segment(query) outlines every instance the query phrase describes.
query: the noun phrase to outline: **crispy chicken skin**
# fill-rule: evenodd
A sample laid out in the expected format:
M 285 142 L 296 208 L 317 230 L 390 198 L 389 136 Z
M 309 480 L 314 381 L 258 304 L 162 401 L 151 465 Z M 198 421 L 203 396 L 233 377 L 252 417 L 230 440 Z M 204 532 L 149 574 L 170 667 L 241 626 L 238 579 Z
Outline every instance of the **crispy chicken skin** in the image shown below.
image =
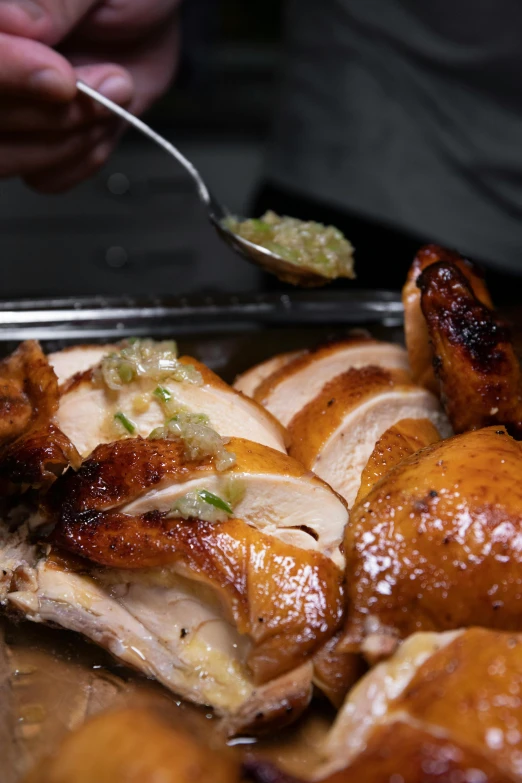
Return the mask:
M 98 447 L 77 473 L 70 472 L 54 485 L 47 501 L 48 516 L 57 522 L 52 538 L 54 544 L 75 555 L 79 555 L 101 566 L 120 569 L 150 569 L 173 568 L 177 573 L 211 586 L 232 617 L 240 633 L 248 635 L 254 642 L 247 661 L 257 683 L 265 682 L 305 662 L 340 625 L 343 613 L 342 572 L 330 560 L 319 553 L 299 548 L 261 532 L 242 520 L 233 518 L 221 523 L 168 518 L 166 512 L 154 511 L 132 514 L 122 509 L 149 489 L 193 474 L 195 465 L 183 459 L 181 443 L 174 441 L 148 441 L 130 439 Z M 208 461 L 201 461 L 202 470 L 208 467 Z
M 110 783 L 231 783 L 240 782 L 239 765 L 232 755 L 224 751 L 219 752 L 197 741 L 185 730 L 173 725 L 156 713 L 143 707 L 135 707 L 103 713 L 93 718 L 80 728 L 66 737 L 54 755 L 45 759 L 25 778 L 24 783 Z
M 372 453 L 361 475 L 361 482 L 358 494 L 354 503 L 354 507 L 367 495 L 375 484 L 403 459 L 412 455 L 421 449 L 440 440 L 440 435 L 437 429 L 429 419 L 402 419 L 383 433 L 376 443 Z
M 478 781 L 521 781 L 520 758 L 522 747 L 522 702 L 519 696 L 522 685 L 521 635 L 473 628 L 464 631 L 441 634 L 414 634 L 392 658 L 371 670 L 351 692 L 338 716 L 325 745 L 325 763 L 314 775 L 314 779 L 332 783 L 379 782 L 400 779 L 408 783 L 441 783 L 456 780 L 471 783 Z
M 0 362 L 0 444 L 12 441 L 26 431 L 37 416 L 50 418 L 56 411 L 58 404 L 58 381 L 38 343 L 31 340 L 21 344 L 15 352 Z
M 36 341 L 28 341 L 21 344 L 15 352 L 0 363 L 0 492 L 7 493 L 26 487 L 44 488 L 50 485 L 69 464 L 79 464 L 79 456 L 69 440 L 54 423 L 54 417 L 58 409 L 59 401 L 58 381 L 54 372 Z
M 417 283 L 419 276 L 427 267 L 438 262 L 443 262 L 451 264 L 457 267 L 465 277 L 479 301 L 489 308 L 493 307 L 481 270 L 471 262 L 463 258 L 457 253 L 432 244 L 422 247 L 417 254 L 408 273 L 402 294 L 405 316 L 405 336 L 412 376 L 413 380 L 434 393 L 438 393 L 438 382 L 434 374 L 432 361 L 433 357 L 430 342 L 430 337 L 424 317 L 421 310 L 420 293 Z
M 498 321 L 494 313 L 476 297 L 464 275 L 453 265 L 442 262 L 427 267 L 418 279 L 422 309 L 427 325 L 433 349 L 435 370 L 439 380 L 442 399 L 454 430 L 459 433 L 497 423 L 505 425 L 513 436 L 522 439 L 522 373 L 519 361 L 515 354 L 508 329 Z
M 522 490 L 519 479 L 522 469 L 522 446 L 500 426 L 463 434 L 429 446 L 401 462 L 381 479 L 353 510 L 345 535 L 345 553 L 347 562 L 349 615 L 343 649 L 352 651 L 391 652 L 394 639 L 401 639 L 418 630 L 446 630 L 478 624 L 493 628 L 516 630 L 521 627 L 520 588 L 522 511 Z
M 313 549 L 329 557 L 340 567 L 345 567 L 340 548 L 348 516 L 346 504 L 328 485 L 287 455 L 256 443 L 235 438 L 230 439 L 227 449 L 236 456 L 236 464 L 221 475 L 216 472 L 212 458 L 194 461 L 186 460 L 181 442 L 172 440 L 146 440 L 141 438 L 100 445 L 78 473 L 66 475 L 47 502 L 52 518 L 58 513 L 63 522 L 67 521 L 68 508 L 73 507 L 72 520 L 76 521 L 81 510 L 83 516 L 98 514 L 106 509 L 118 509 L 123 513 L 133 516 L 154 512 L 167 513 L 178 498 L 195 489 L 204 488 L 220 496 L 231 480 L 239 483 L 243 496 L 234 508 L 235 516 L 265 532 L 304 549 Z

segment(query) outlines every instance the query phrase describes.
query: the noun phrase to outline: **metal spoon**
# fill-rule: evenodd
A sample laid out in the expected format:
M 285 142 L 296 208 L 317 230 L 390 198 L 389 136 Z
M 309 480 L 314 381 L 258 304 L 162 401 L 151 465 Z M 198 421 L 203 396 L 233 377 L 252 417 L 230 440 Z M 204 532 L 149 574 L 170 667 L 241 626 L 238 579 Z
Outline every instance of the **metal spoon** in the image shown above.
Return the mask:
M 231 214 L 212 194 L 194 165 L 172 144 L 141 120 L 83 82 L 77 81 L 77 89 L 125 120 L 164 149 L 184 167 L 195 183 L 198 195 L 207 211 L 209 219 L 223 240 L 244 258 L 274 274 L 283 281 L 308 287 L 323 285 L 330 281 L 312 268 L 291 263 L 269 250 L 237 235 L 227 228 L 223 221 Z

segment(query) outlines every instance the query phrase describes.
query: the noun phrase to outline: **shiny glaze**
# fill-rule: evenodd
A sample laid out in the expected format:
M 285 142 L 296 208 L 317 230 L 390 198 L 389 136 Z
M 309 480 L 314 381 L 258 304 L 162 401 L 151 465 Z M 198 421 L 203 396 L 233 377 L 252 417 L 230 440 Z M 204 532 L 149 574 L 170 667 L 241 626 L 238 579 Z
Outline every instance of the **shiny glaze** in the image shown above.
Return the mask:
M 519 361 L 515 354 L 508 329 L 498 319 L 495 314 L 475 296 L 465 276 L 454 265 L 441 262 L 427 267 L 417 280 L 421 295 L 422 311 L 426 320 L 433 349 L 435 370 L 439 380 L 442 399 L 455 433 L 487 426 L 495 423 L 504 424 L 515 437 L 522 438 L 522 373 Z
M 361 485 L 354 505 L 357 505 L 379 480 L 401 461 L 423 448 L 440 440 L 440 434 L 434 425 L 427 419 L 403 419 L 388 429 L 377 442 L 361 477 Z
M 57 377 L 37 341 L 26 341 L 10 356 L 0 362 L 0 492 L 9 493 L 29 487 L 46 489 L 69 464 L 79 465 L 79 456 L 70 442 L 53 421 L 59 402 L 59 393 Z
M 408 273 L 402 294 L 405 316 L 405 336 L 412 376 L 416 382 L 433 392 L 437 394 L 439 385 L 434 373 L 432 361 L 433 357 L 428 329 L 421 308 L 421 294 L 416 282 L 424 269 L 433 264 L 442 261 L 455 265 L 465 276 L 475 295 L 487 307 L 492 308 L 492 303 L 481 270 L 471 262 L 461 257 L 458 253 L 450 251 L 436 245 L 432 244 L 421 248 L 417 254 Z
M 326 763 L 315 772 L 314 779 L 334 783 L 362 781 L 391 781 L 395 775 L 411 783 L 465 781 L 513 781 L 522 779 L 521 755 L 522 749 L 522 635 L 472 628 L 448 634 L 416 634 L 409 638 L 392 657 L 369 672 L 351 693 L 339 714 L 324 747 Z
M 417 630 L 443 630 L 475 625 L 512 630 L 522 629 L 522 483 L 522 446 L 510 437 L 504 428 L 496 427 L 468 433 L 429 446 L 403 461 L 382 478 L 352 511 L 345 535 L 345 553 L 347 561 L 349 614 L 344 649 L 358 650 L 368 635 L 403 638 Z
M 352 763 L 348 768 L 322 779 L 321 783 L 399 783 L 450 783 L 454 780 L 460 783 L 514 783 L 521 778 L 506 774 L 486 759 L 478 752 L 457 744 L 451 737 L 440 736 L 397 719 L 395 722 L 378 728 L 365 749 Z M 280 783 L 294 783 L 283 779 Z
M 177 480 L 198 470 L 199 464 L 184 461 L 181 444 L 175 441 L 148 441 L 129 439 L 98 447 L 77 473 L 69 473 L 53 486 L 47 504 L 49 517 L 58 521 L 51 540 L 67 551 L 86 558 L 102 566 L 127 569 L 159 568 L 173 566 L 184 575 L 210 584 L 228 608 L 240 632 L 250 635 L 255 644 L 248 661 L 257 682 L 264 682 L 302 663 L 318 649 L 339 627 L 343 615 L 342 572 L 320 553 L 295 547 L 262 533 L 237 518 L 220 524 L 192 520 L 168 519 L 165 514 L 154 512 L 133 516 L 121 512 L 119 506 L 166 480 Z M 201 471 L 208 468 L 208 461 L 201 461 Z

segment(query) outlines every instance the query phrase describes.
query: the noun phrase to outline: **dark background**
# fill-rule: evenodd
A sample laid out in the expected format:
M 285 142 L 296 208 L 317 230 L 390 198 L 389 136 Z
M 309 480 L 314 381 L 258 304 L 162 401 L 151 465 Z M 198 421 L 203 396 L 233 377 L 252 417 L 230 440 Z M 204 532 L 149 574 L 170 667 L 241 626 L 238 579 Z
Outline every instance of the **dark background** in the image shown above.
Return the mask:
M 1 297 L 98 294 L 181 294 L 194 292 L 251 291 L 263 286 L 259 272 L 223 246 L 208 223 L 187 175 L 156 146 L 130 131 L 106 168 L 97 177 L 64 196 L 44 196 L 33 193 L 16 181 L 0 182 L 0 221 Z M 220 199 L 236 213 L 245 214 L 262 171 L 264 146 L 269 130 L 276 88 L 282 4 L 279 0 L 246 3 L 242 0 L 191 0 L 183 9 L 183 53 L 179 77 L 170 92 L 146 118 L 191 158 Z

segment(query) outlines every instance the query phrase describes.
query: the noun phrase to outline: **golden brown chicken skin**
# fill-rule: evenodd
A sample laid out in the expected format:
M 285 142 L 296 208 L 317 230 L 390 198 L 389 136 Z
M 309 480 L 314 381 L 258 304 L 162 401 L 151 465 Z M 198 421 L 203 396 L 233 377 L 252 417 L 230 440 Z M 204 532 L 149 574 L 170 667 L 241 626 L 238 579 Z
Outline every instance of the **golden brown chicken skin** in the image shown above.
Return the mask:
M 44 488 L 50 485 L 69 464 L 79 464 L 79 457 L 74 447 L 53 421 L 59 402 L 59 391 L 57 378 L 39 344 L 35 341 L 26 341 L 10 356 L 0 362 L 0 489 L 3 494 L 28 487 Z
M 193 472 L 194 464 L 183 460 L 181 442 L 172 440 L 152 441 L 130 439 L 98 447 L 77 473 L 66 474 L 52 489 L 47 505 L 51 518 L 57 521 L 52 541 L 69 552 L 87 558 L 100 566 L 123 569 L 148 569 L 174 566 L 179 573 L 209 584 L 218 592 L 242 634 L 248 634 L 254 643 L 247 662 L 257 683 L 264 683 L 303 663 L 336 631 L 342 621 L 343 610 L 342 573 L 330 560 L 317 552 L 301 549 L 261 532 L 239 519 L 232 518 L 220 523 L 172 518 L 161 512 L 149 512 L 135 516 L 122 512 L 121 507 L 152 487 L 161 485 L 170 478 Z M 208 460 L 200 465 L 206 470 Z
M 423 270 L 433 264 L 440 262 L 448 263 L 457 267 L 465 277 L 478 300 L 489 308 L 493 307 L 484 279 L 482 271 L 474 264 L 453 251 L 432 244 L 423 247 L 419 250 L 410 268 L 402 294 L 405 316 L 405 335 L 412 377 L 415 382 L 427 388 L 434 393 L 438 393 L 438 382 L 435 376 L 432 363 L 433 357 L 428 329 L 421 308 L 421 297 L 417 281 Z
M 417 634 L 411 637 L 392 658 L 371 670 L 352 691 L 340 712 L 324 746 L 325 762 L 312 778 L 330 783 L 375 782 L 403 780 L 407 783 L 449 783 L 455 780 L 470 783 L 521 781 L 520 761 L 522 746 L 522 702 L 520 695 L 522 686 L 521 635 L 473 628 L 464 631 L 442 634 Z
M 505 772 L 483 757 L 480 753 L 455 743 L 451 738 L 445 738 L 398 720 L 376 730 L 365 749 L 348 768 L 322 779 L 321 783 L 386 783 L 397 781 L 401 783 L 450 783 L 455 780 L 459 783 L 515 783 L 519 778 Z M 286 783 L 285 778 L 280 783 Z
M 199 742 L 187 732 L 170 724 L 154 712 L 140 706 L 101 714 L 92 719 L 65 739 L 54 755 L 41 761 L 25 779 L 24 783 L 110 783 L 234 783 L 240 779 L 239 766 L 234 757 L 225 751 L 219 752 Z
M 348 578 L 347 585 L 349 613 L 343 649 L 356 651 L 380 641 L 387 652 L 393 639 L 401 639 L 418 630 L 443 630 L 475 625 L 511 630 L 522 630 L 522 548 L 520 544 L 522 528 L 522 447 L 500 426 L 463 434 L 425 448 L 399 464 L 380 480 L 353 510 L 344 536 Z
M 361 476 L 361 484 L 354 505 L 357 505 L 379 480 L 401 461 L 427 446 L 440 440 L 440 435 L 437 429 L 429 419 L 403 419 L 384 432 L 377 442 Z
M 522 373 L 519 361 L 515 354 L 508 329 L 498 320 L 493 312 L 477 298 L 465 276 L 454 265 L 441 262 L 427 267 L 418 279 L 422 309 L 427 325 L 433 349 L 435 370 L 439 380 L 442 400 L 455 432 L 461 432 L 497 423 L 506 425 L 511 434 L 522 439 Z

